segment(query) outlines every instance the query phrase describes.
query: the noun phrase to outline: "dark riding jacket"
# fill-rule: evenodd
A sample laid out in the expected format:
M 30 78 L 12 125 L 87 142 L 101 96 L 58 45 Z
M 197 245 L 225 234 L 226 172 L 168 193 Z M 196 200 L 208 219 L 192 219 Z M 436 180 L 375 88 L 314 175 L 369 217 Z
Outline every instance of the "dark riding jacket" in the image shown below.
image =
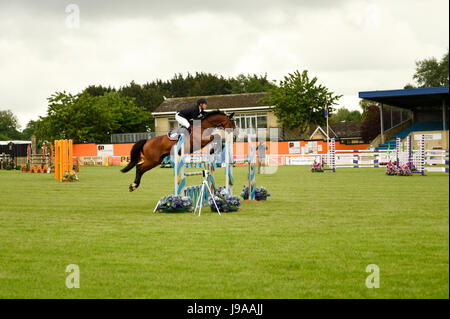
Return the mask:
M 188 120 L 188 121 L 196 119 L 198 119 L 202 116 L 206 116 L 206 112 L 198 106 L 194 105 L 194 106 L 184 109 L 178 112 L 178 115 Z

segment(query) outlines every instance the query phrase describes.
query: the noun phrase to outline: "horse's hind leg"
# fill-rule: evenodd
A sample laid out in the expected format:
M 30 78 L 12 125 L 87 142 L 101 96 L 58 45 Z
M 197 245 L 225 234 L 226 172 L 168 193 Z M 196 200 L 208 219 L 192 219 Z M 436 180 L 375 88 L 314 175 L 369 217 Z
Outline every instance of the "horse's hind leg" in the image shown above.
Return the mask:
M 150 161 L 146 159 L 145 161 L 136 165 L 136 175 L 134 183 L 130 184 L 129 188 L 130 192 L 131 192 L 138 188 L 140 184 L 141 178 L 144 173 L 158 165 L 157 161 L 156 163 Z

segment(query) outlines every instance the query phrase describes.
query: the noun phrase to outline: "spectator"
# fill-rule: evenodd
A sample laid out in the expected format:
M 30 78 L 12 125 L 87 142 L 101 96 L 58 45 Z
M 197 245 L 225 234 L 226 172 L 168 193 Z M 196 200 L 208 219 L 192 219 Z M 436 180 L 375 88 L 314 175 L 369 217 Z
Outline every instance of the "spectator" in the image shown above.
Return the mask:
M 257 145 L 258 157 L 258 174 L 261 174 L 261 167 L 265 167 L 266 165 L 266 150 L 269 150 L 264 142 L 260 142 L 258 146 Z

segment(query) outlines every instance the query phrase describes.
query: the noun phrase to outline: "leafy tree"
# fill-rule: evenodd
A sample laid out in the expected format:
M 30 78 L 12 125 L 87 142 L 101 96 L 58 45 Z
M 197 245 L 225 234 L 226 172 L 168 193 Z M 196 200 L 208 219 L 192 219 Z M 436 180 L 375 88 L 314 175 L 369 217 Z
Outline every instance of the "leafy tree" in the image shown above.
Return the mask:
M 20 126 L 17 117 L 11 110 L 3 110 L 5 111 L 0 111 L 0 140 L 8 140 L 21 139 L 22 137 L 20 131 L 19 132 Z
M 364 111 L 362 115 L 363 121 L 361 128 L 361 137 L 365 143 L 369 143 L 376 137 L 381 133 L 380 114 L 380 104 L 366 100 L 362 100 L 366 102 L 364 102 Z M 384 130 L 388 130 L 390 127 L 390 111 L 389 106 L 385 105 L 383 108 L 383 116 Z M 394 123 L 399 124 L 400 114 L 397 110 L 393 112 L 394 119 Z
M 146 99 L 147 105 L 144 107 L 148 110 L 146 111 L 152 112 L 164 101 L 164 97 L 169 97 L 170 93 L 169 92 L 164 90 L 161 86 L 152 85 L 152 84 L 147 83 L 142 86 L 144 88 L 142 89 L 146 91 Z M 153 126 L 152 124 L 152 128 L 153 130 Z
M 110 87 L 110 86 L 107 88 L 100 85 L 98 86 L 92 85 L 88 87 L 82 92 L 85 92 L 95 97 L 96 96 L 102 96 L 106 93 L 117 91 L 115 89 Z
M 278 119 L 283 126 L 288 129 L 292 129 L 299 128 L 300 133 L 304 133 L 310 124 L 316 124 L 321 125 L 325 123 L 326 119 L 324 115 L 326 98 L 328 102 L 328 112 L 333 112 L 333 106 L 342 95 L 336 96 L 333 92 L 329 92 L 327 88 L 317 83 L 317 78 L 309 79 L 307 69 L 301 73 L 297 71 L 284 77 L 284 80 L 280 81 L 280 86 L 270 89 L 270 96 L 261 100 L 270 105 L 274 105 L 274 111 Z
M 416 86 L 412 85 L 414 84 L 408 83 L 404 86 L 404 89 L 409 89 L 416 88 Z
M 200 73 L 196 73 L 194 80 L 194 84 L 189 90 L 187 96 L 203 96 L 210 95 L 231 94 L 231 86 L 230 82 L 223 77 L 211 74 Z
M 439 61 L 434 57 L 427 59 L 416 61 L 416 71 L 412 78 L 418 83 L 418 87 L 426 87 L 449 86 L 449 50 L 444 55 L 440 61 Z M 410 88 L 415 87 L 409 83 L 404 88 Z
M 179 97 L 190 96 L 189 92 L 195 84 L 196 80 L 188 72 L 188 74 L 185 80 L 182 74 L 175 74 L 173 78 L 167 83 L 167 88 L 170 93 L 171 97 Z M 198 77 L 198 74 L 195 76 Z
M 102 101 L 105 107 L 110 107 L 113 113 L 113 124 L 111 133 L 112 133 L 148 132 L 150 128 L 154 126 L 154 120 L 150 113 L 145 110 L 144 108 L 134 105 L 133 100 L 128 98 L 124 99 L 118 95 L 108 94 L 104 100 Z
M 39 120 L 35 121 L 34 120 L 30 120 L 27 125 L 25 129 L 22 132 L 22 136 L 24 140 L 30 140 L 32 135 L 36 135 L 36 131 L 38 130 L 38 126 L 39 126 L 40 122 Z
M 232 88 L 231 93 L 236 94 L 244 93 L 248 93 L 265 92 L 277 86 L 267 79 L 267 74 L 264 75 L 264 77 L 255 75 L 249 75 L 239 74 L 235 79 L 231 78 L 230 80 Z
M 351 111 L 347 120 L 348 121 L 360 121 L 362 119 L 362 115 L 360 111 L 356 110 L 352 110 L 354 111 Z
M 362 118 L 362 114 L 357 110 L 351 111 L 344 107 L 339 109 L 338 109 L 336 113 L 331 115 L 330 119 L 335 122 L 350 121 L 360 121 Z
M 373 139 L 379 135 L 381 131 L 380 122 L 380 110 L 378 104 L 368 104 L 365 111 L 363 116 L 364 120 L 361 126 L 361 137 L 364 143 L 370 143 Z
M 92 142 L 109 142 L 111 133 L 137 132 L 147 131 L 149 124 L 152 122 L 150 113 L 141 108 L 134 105 L 133 99 L 127 97 L 123 97 L 117 92 L 106 93 L 102 96 L 98 96 L 94 97 L 85 92 L 77 95 L 73 95 L 65 92 L 57 92 L 49 98 L 49 106 L 47 112 L 47 116 L 40 118 L 40 122 L 38 126 L 37 134 L 40 139 L 51 140 L 68 138 L 73 139 L 75 143 Z
M 231 78 L 227 79 L 222 76 L 209 73 L 195 73 L 195 76 L 188 73 L 186 77 L 181 74 L 175 74 L 172 79 L 166 81 L 158 80 L 146 83 L 142 86 L 133 82 L 126 86 L 119 89 L 121 96 L 133 97 L 137 106 L 145 107 L 149 112 L 153 111 L 163 102 L 164 98 L 175 97 L 198 96 L 215 95 L 235 93 L 260 92 L 265 91 L 275 86 L 268 81 L 266 76 L 262 77 L 241 75 L 237 79 Z
M 170 80 L 164 81 L 159 79 L 140 85 L 133 81 L 128 85 L 122 87 L 118 90 L 122 96 L 134 98 L 136 106 L 144 107 L 147 111 L 152 112 L 164 101 L 164 98 L 177 97 L 217 95 L 235 93 L 241 93 L 264 92 L 276 86 L 276 85 L 268 80 L 266 76 L 248 75 L 246 76 L 242 74 L 235 78 L 227 78 L 209 73 L 198 72 L 193 75 L 189 73 L 185 76 L 180 73 L 173 76 Z M 106 92 L 114 91 L 114 89 L 97 86 L 90 86 L 85 91 L 94 96 L 102 95 Z
M 119 91 L 121 96 L 126 97 L 133 98 L 136 106 L 144 108 L 150 112 L 154 110 L 161 102 L 155 106 L 152 102 L 156 100 L 158 101 L 162 101 L 164 97 L 159 96 L 155 100 L 155 91 L 151 89 L 147 89 L 133 81 L 129 85 L 122 87 Z
M 373 111 L 373 107 L 369 110 L 370 107 L 375 106 L 379 107 L 381 105 L 377 102 L 371 101 L 372 100 L 361 99 L 359 103 L 360 106 L 363 111 L 362 114 L 362 120 L 365 120 L 369 115 L 370 117 Z M 378 114 L 379 116 L 379 113 Z

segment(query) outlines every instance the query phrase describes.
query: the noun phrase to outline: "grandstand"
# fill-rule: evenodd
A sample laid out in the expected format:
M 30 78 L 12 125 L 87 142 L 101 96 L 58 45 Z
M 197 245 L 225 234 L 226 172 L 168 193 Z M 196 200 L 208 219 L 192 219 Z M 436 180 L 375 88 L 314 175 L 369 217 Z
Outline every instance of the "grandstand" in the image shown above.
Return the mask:
M 395 149 L 396 145 L 396 138 L 403 139 L 410 135 L 421 134 L 429 134 L 428 147 L 436 149 L 449 149 L 448 126 L 448 119 L 449 87 L 445 86 L 443 87 L 417 88 L 409 89 L 359 92 L 359 97 L 379 103 L 381 111 L 380 114 L 380 124 L 381 130 L 380 135 L 373 140 L 371 145 L 376 145 L 375 150 L 391 149 Z M 384 106 L 392 106 L 401 109 L 412 111 L 412 118 L 409 122 L 405 121 L 406 125 L 411 124 L 407 127 L 403 126 L 391 127 L 385 131 L 385 123 L 382 115 Z
M 384 143 L 380 143 L 374 150 L 384 150 L 391 149 L 391 150 L 396 148 L 396 138 L 404 139 L 409 135 L 414 132 L 423 132 L 440 131 L 444 130 L 442 122 L 417 122 L 412 125 L 406 129 L 401 131 L 388 140 Z M 449 124 L 447 120 L 446 126 L 448 129 Z

